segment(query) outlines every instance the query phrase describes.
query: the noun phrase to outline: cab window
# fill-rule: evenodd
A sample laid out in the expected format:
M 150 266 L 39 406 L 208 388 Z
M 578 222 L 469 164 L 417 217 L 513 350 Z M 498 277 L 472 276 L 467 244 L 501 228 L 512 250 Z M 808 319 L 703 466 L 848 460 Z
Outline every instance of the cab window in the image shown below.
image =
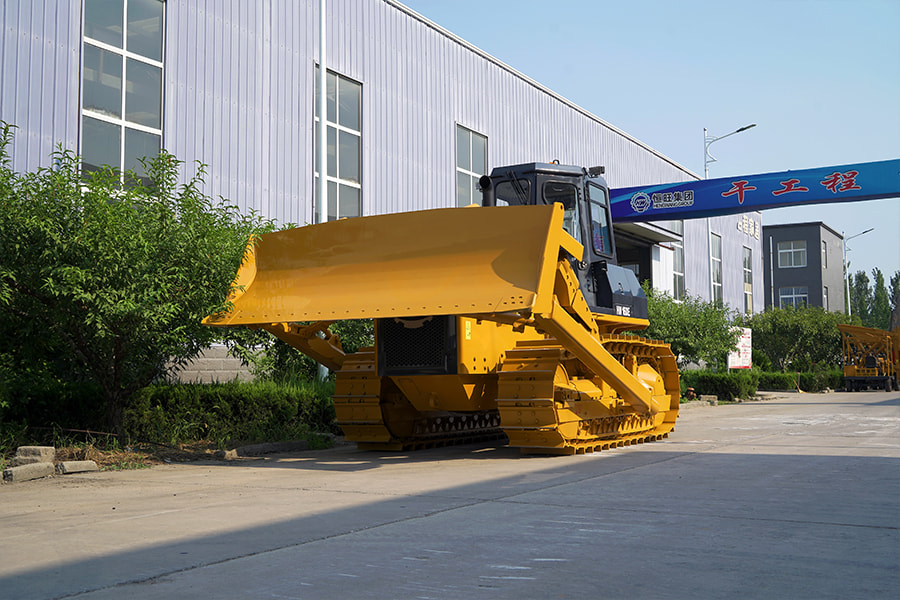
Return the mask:
M 606 190 L 594 184 L 588 184 L 587 191 L 589 198 L 592 246 L 597 254 L 608 256 L 612 256 L 612 246 L 609 225 L 608 199 Z
M 577 187 L 570 183 L 555 181 L 546 181 L 543 186 L 543 196 L 544 200 L 547 204 L 558 203 L 562 204 L 564 208 L 564 229 L 577 240 L 581 243 L 578 208 L 578 198 Z
M 516 205 L 520 205 L 529 204 L 530 192 L 530 180 L 522 178 L 517 178 L 501 182 L 496 185 L 495 192 L 495 202 L 497 206 Z

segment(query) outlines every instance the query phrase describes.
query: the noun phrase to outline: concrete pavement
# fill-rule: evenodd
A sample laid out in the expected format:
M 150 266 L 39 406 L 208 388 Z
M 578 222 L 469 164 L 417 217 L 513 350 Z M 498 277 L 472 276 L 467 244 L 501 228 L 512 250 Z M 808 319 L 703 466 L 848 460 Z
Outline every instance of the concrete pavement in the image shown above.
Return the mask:
M 0 486 L 0 599 L 347 598 L 523 599 L 528 598 L 894 598 L 900 588 L 900 393 L 789 394 L 766 402 L 685 408 L 669 440 L 590 455 L 563 457 L 520 456 L 516 450 L 484 444 L 403 454 L 362 453 L 351 447 L 286 455 L 250 462 L 173 465 L 138 471 L 93 473 Z

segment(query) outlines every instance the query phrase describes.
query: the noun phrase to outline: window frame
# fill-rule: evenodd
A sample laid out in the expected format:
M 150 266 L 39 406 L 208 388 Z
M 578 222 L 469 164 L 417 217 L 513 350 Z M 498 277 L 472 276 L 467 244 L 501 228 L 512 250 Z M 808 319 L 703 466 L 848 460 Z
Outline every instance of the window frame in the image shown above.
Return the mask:
M 710 233 L 710 272 L 711 294 L 711 300 L 724 303 L 723 277 L 722 264 L 723 266 L 722 255 L 722 236 L 714 233 Z M 715 251 L 716 246 L 712 240 L 718 240 L 718 256 Z
M 670 223 L 669 229 L 674 233 L 679 234 L 680 238 L 670 243 L 673 251 L 673 299 L 678 302 L 683 301 L 686 294 L 685 283 L 685 262 L 683 238 L 684 234 L 683 220 L 675 220 Z M 677 268 L 680 262 L 680 270 Z
M 743 261 L 743 282 L 744 312 L 749 315 L 753 314 L 753 291 L 752 248 L 744 246 L 742 259 Z
M 455 155 L 456 195 L 456 207 L 462 207 L 471 204 L 481 204 L 475 197 L 479 178 L 487 173 L 488 167 L 488 136 L 457 123 L 455 140 L 456 151 Z M 477 173 L 473 164 L 473 142 L 476 137 L 483 139 L 484 148 L 483 157 L 484 161 L 483 172 Z M 467 166 L 460 166 L 461 151 L 460 144 L 460 134 L 466 134 L 468 157 Z M 462 181 L 466 182 L 466 191 L 471 202 L 466 204 L 461 203 L 460 193 L 462 189 Z
M 166 3 L 160 0 L 161 9 L 159 34 L 160 40 L 160 60 L 143 55 L 128 49 L 129 31 L 128 27 L 129 23 L 128 17 L 131 0 L 123 1 L 122 21 L 122 47 L 88 36 L 86 22 L 88 13 L 86 3 L 83 3 L 81 47 L 81 66 L 79 108 L 79 154 L 84 160 L 85 154 L 85 132 L 87 128 L 86 118 L 117 127 L 118 133 L 118 160 L 116 165 L 90 165 L 87 170 L 91 171 L 108 166 L 117 170 L 123 182 L 127 169 L 132 169 L 141 176 L 144 168 L 139 164 L 128 164 L 129 159 L 154 158 L 148 155 L 128 157 L 128 145 L 129 131 L 157 137 L 158 143 L 157 155 L 163 148 L 163 128 L 165 109 L 164 101 L 166 48 L 165 43 L 166 21 Z M 87 87 L 85 59 L 89 46 L 103 52 L 111 53 L 120 59 L 120 69 L 118 117 L 86 106 L 85 92 Z M 129 93 L 129 65 L 131 61 L 159 69 L 158 127 L 151 126 L 128 119 Z
M 541 202 L 546 205 L 559 204 L 563 206 L 564 212 L 563 224 L 564 230 L 568 233 L 580 243 L 582 243 L 582 238 L 580 216 L 581 192 L 578 185 L 571 181 L 552 178 L 539 178 Z M 565 203 L 548 196 L 547 192 L 549 187 L 554 185 L 571 190 L 571 206 L 567 207 Z
M 808 297 L 808 286 L 787 286 L 778 288 L 779 308 L 785 309 L 786 305 L 786 299 L 789 299 L 792 307 L 796 309 L 809 304 Z
M 789 240 L 787 241 L 781 241 L 777 242 L 776 249 L 778 256 L 778 269 L 795 268 L 804 268 L 808 265 L 807 248 L 807 244 L 806 240 Z M 802 257 L 802 265 L 799 260 L 798 257 Z
M 601 186 L 588 180 L 586 188 L 588 209 L 589 233 L 592 251 L 595 255 L 607 258 L 612 258 L 614 250 L 613 245 L 613 236 L 609 196 L 608 191 Z M 602 250 L 597 248 L 594 228 L 594 224 L 599 222 L 594 219 L 595 211 L 600 212 L 605 222 L 605 232 L 601 223 L 601 240 L 608 247 Z M 602 200 L 596 200 L 591 188 L 594 188 L 601 193 Z
M 362 183 L 364 168 L 362 138 L 363 124 L 363 83 L 327 68 L 326 73 L 326 93 L 330 94 L 333 89 L 333 102 L 329 95 L 326 111 L 326 134 L 328 141 L 325 181 L 327 186 L 327 221 L 363 216 L 363 204 Z M 313 137 L 313 187 L 315 198 L 319 197 L 320 174 L 319 155 L 319 63 L 314 63 Z M 355 129 L 342 121 L 341 95 L 348 90 L 348 85 L 359 92 L 355 100 L 357 112 L 354 124 L 358 125 L 359 129 Z M 356 165 L 355 179 L 343 177 L 349 173 L 342 171 L 342 164 L 346 157 L 342 152 L 342 139 L 347 139 L 348 136 L 356 140 Z M 345 204 L 355 204 L 355 214 L 342 213 Z M 332 105 L 334 109 L 334 121 L 331 118 Z M 314 209 L 314 221 L 319 217 Z M 332 159 L 334 162 L 332 175 Z

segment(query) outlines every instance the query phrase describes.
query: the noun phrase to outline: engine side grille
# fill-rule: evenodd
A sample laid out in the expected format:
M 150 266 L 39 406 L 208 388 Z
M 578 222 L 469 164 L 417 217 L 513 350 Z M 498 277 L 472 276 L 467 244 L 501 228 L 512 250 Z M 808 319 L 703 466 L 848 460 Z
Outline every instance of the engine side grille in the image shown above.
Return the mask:
M 457 370 L 455 318 L 451 316 L 436 316 L 398 319 L 377 319 L 376 324 L 376 340 L 378 355 L 378 372 L 380 376 L 431 374 L 456 374 Z

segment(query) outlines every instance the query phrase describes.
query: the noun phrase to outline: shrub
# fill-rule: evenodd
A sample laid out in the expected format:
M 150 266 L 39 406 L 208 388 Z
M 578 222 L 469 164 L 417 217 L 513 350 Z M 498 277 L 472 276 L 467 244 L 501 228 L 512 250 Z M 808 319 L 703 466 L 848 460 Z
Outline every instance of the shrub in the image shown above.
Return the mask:
M 834 368 L 826 370 L 815 370 L 808 372 L 800 372 L 799 377 L 800 389 L 804 391 L 815 392 L 821 391 L 827 388 L 834 389 L 838 389 L 844 387 L 843 374 L 841 369 Z
M 170 384 L 150 386 L 139 391 L 125 413 L 125 428 L 129 435 L 137 439 L 171 445 L 203 439 L 214 441 L 219 447 L 238 442 L 273 441 L 308 438 L 312 432 L 336 432 L 334 409 L 330 397 L 333 390 L 333 384 L 319 383 L 287 386 L 269 382 L 240 383 L 233 382 L 221 384 Z
M 753 370 L 742 369 L 724 373 L 705 370 L 690 370 L 681 372 L 683 387 L 693 387 L 697 395 L 716 395 L 721 401 L 731 401 L 737 398 L 749 398 L 755 396 L 760 373 Z
M 827 388 L 838 389 L 843 387 L 843 372 L 839 369 L 833 368 L 802 372 L 760 372 L 759 389 L 770 390 L 791 390 L 795 391 L 798 389 L 809 392 L 818 392 Z
M 122 411 L 133 393 L 163 376 L 170 366 L 179 366 L 196 356 L 221 334 L 200 324 L 203 317 L 228 306 L 224 300 L 251 236 L 273 226 L 255 214 L 243 215 L 238 208 L 202 194 L 204 168 L 201 164 L 185 184 L 178 184 L 181 163 L 163 150 L 156 158 L 143 162 L 144 178 L 126 172 L 123 186 L 120 173 L 109 168 L 85 174 L 79 157 L 69 150 L 52 153 L 52 166 L 23 174 L 13 171 L 9 150 L 13 141 L 11 126 L 0 121 L 0 334 L 5 344 L 0 350 L 0 362 L 19 370 L 38 364 L 49 369 L 47 375 L 73 381 L 92 380 L 102 391 L 96 402 L 105 409 L 106 424 L 121 433 Z
M 754 350 L 754 364 L 766 370 L 773 368 L 789 371 L 804 371 L 813 369 L 815 365 L 840 365 L 842 360 L 841 334 L 836 325 L 849 322 L 852 318 L 841 313 L 828 312 L 820 307 L 804 307 L 796 309 L 790 306 L 786 308 L 770 308 L 749 318 L 747 324 L 752 330 Z M 759 356 L 764 354 L 768 360 L 764 361 Z
M 61 381 L 35 374 L 34 378 L 17 378 L 13 380 L 0 381 L 0 423 L 21 423 L 27 426 L 54 426 L 62 428 L 103 429 L 105 424 L 105 415 L 101 401 L 103 394 L 100 386 L 93 382 L 79 382 Z
M 759 389 L 768 390 L 796 390 L 798 383 L 797 373 L 783 372 L 779 371 L 775 372 L 769 371 L 760 372 L 759 385 Z

